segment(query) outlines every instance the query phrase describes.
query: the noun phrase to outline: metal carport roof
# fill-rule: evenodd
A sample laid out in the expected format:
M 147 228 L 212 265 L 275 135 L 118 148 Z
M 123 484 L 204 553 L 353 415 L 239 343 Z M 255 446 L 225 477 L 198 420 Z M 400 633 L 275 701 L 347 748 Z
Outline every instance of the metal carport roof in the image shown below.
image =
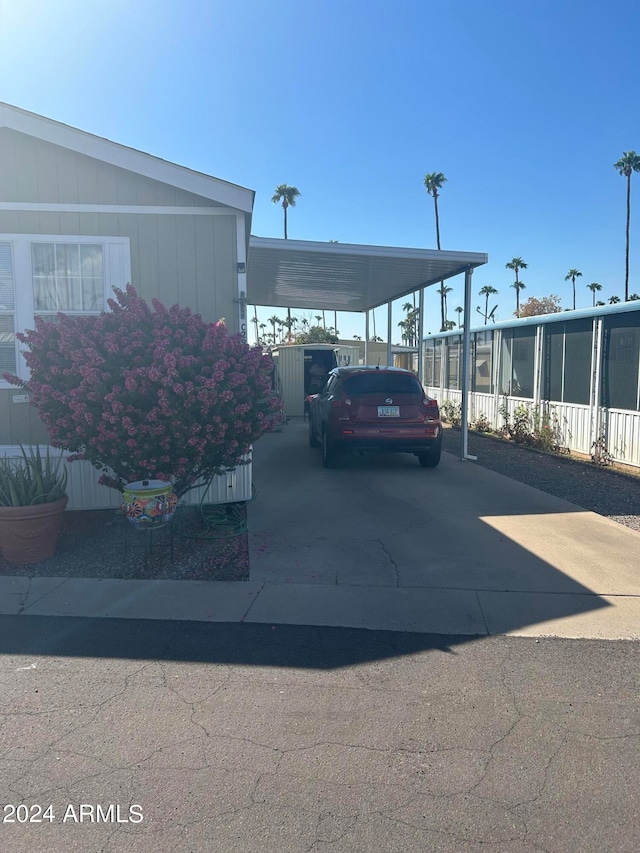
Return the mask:
M 457 252 L 421 249 L 288 240 L 250 236 L 246 272 L 246 302 L 255 305 L 289 308 L 365 312 L 365 362 L 369 337 L 369 311 L 385 303 L 388 309 L 387 363 L 391 364 L 391 302 L 416 291 L 420 292 L 418 376 L 422 381 L 424 334 L 424 288 L 464 272 L 464 318 L 471 317 L 471 284 L 473 269 L 487 262 L 488 256 L 483 253 Z M 468 453 L 468 416 L 467 409 L 470 351 L 470 322 L 465 322 L 463 330 L 463 361 L 461 399 L 462 423 L 462 459 L 471 458 Z
M 250 304 L 288 308 L 363 312 L 485 264 L 489 258 L 483 253 L 441 251 L 424 249 L 289 240 L 250 236 L 247 269 L 247 300 Z

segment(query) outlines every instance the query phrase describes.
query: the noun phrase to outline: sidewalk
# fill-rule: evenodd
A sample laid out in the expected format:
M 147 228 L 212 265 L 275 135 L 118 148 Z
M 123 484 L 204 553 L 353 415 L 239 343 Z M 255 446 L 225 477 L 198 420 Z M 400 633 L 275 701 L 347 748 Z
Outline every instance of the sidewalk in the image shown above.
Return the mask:
M 422 470 L 411 456 L 348 460 L 336 471 L 324 471 L 317 454 L 306 446 L 306 424 L 294 422 L 281 433 L 266 434 L 257 444 L 253 462 L 257 499 L 249 508 L 251 571 L 249 582 L 0 577 L 0 610 L 2 614 L 294 624 L 464 635 L 502 634 L 575 638 L 630 639 L 640 638 L 640 535 L 598 515 L 447 454 L 436 471 Z

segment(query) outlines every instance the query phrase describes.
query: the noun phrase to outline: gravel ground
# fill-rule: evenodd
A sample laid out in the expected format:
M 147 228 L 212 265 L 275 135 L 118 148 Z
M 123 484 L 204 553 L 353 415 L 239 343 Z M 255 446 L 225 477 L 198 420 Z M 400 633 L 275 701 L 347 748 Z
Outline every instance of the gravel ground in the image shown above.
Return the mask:
M 478 457 L 476 464 L 583 507 L 640 532 L 640 472 L 636 475 L 615 468 L 596 465 L 591 462 L 563 455 L 552 455 L 525 448 L 502 439 L 469 431 L 468 452 Z M 444 432 L 444 450 L 460 455 L 461 435 L 459 428 L 446 428 Z
M 216 508 L 215 519 L 205 526 L 196 507 L 181 507 L 170 524 L 150 534 L 135 530 L 118 510 L 66 511 L 55 555 L 48 560 L 22 565 L 7 562 L 0 557 L 0 575 L 51 577 L 69 577 L 206 580 L 225 581 L 249 580 L 249 553 L 246 526 L 246 507 L 235 504 L 228 515 L 223 508 Z

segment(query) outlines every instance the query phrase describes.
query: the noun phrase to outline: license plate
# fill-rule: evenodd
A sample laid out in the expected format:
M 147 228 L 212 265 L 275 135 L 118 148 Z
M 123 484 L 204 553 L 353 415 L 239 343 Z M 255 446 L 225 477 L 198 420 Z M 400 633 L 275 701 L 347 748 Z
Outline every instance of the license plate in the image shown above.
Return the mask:
M 378 406 L 378 417 L 400 417 L 399 406 Z

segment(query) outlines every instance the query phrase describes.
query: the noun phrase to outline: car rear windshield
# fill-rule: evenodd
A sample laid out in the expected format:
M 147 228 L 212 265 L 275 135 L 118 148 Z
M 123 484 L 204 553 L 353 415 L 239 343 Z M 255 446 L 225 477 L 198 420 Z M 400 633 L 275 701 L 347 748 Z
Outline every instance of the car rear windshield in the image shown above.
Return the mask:
M 346 379 L 343 386 L 345 393 L 355 396 L 385 394 L 407 394 L 417 396 L 422 396 L 422 388 L 416 378 L 410 375 L 388 373 L 382 372 L 357 374 Z

